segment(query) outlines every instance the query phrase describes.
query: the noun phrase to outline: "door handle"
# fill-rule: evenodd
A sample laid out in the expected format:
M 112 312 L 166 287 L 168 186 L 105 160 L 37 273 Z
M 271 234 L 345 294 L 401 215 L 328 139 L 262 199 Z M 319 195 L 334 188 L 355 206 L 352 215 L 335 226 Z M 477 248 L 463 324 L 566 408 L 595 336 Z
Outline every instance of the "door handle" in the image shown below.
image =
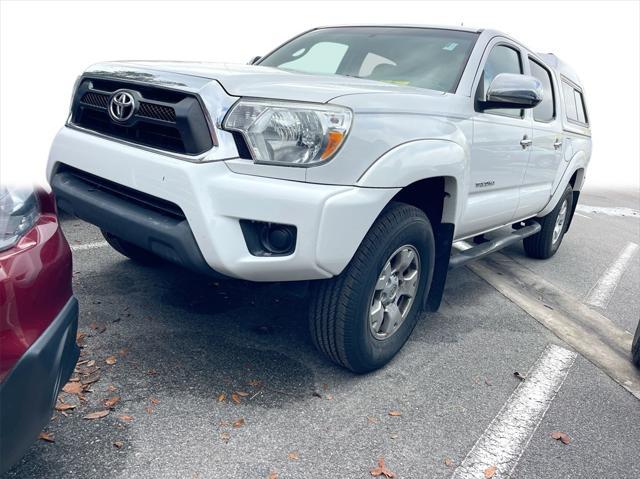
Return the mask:
M 532 139 L 529 139 L 527 135 L 524 135 L 520 143 L 523 149 L 525 149 L 530 146 L 532 145 Z
M 562 140 L 560 139 L 556 139 L 554 143 L 553 142 L 554 149 L 558 150 L 562 145 Z

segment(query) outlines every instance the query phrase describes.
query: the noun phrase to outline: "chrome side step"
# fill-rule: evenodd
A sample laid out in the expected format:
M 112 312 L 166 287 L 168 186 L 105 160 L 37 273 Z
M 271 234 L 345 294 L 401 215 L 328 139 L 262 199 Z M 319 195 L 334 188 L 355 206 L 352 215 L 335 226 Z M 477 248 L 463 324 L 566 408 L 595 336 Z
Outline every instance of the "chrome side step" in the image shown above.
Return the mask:
M 481 258 L 497 251 L 537 233 L 541 230 L 541 225 L 536 222 L 513 231 L 508 235 L 468 248 L 455 255 L 451 256 L 449 263 L 449 270 L 463 266 L 470 262 Z

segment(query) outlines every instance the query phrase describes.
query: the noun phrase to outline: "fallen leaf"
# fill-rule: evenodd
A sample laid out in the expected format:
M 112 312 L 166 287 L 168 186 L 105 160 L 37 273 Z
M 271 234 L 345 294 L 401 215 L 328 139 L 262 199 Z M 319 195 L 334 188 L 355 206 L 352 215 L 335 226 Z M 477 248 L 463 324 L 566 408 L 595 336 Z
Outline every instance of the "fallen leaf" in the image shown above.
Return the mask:
M 128 349 L 126 348 L 122 348 L 124 349 L 120 349 L 118 354 L 122 357 L 126 356 L 128 353 Z
M 108 399 L 104 400 L 104 404 L 107 408 L 112 409 L 113 409 L 118 402 L 120 402 L 121 398 L 120 396 L 115 396 Z
M 483 471 L 485 479 L 489 479 L 494 477 L 497 470 L 497 469 L 496 465 L 491 465 L 493 466 L 490 466 Z
M 117 360 L 117 359 L 115 355 L 111 355 L 105 359 L 105 363 L 108 365 L 112 365 L 116 364 Z
M 568 445 L 571 441 L 570 437 L 565 433 L 560 431 L 556 431 L 551 433 L 551 436 L 553 439 L 561 441 L 563 444 Z
M 98 419 L 102 418 L 108 415 L 111 412 L 108 410 L 102 410 L 100 411 L 96 411 L 88 414 L 83 417 L 83 419 L 91 420 Z
M 225 401 L 226 397 L 226 393 L 222 393 L 218 395 L 217 400 L 218 402 L 222 402 Z
M 369 416 L 367 419 L 369 423 L 374 424 L 379 422 L 379 420 L 377 418 Z
M 124 443 L 121 441 L 117 441 L 113 442 L 113 445 L 117 448 L 119 449 L 123 447 Z
M 454 465 L 454 461 L 450 458 L 445 456 L 444 463 L 447 467 L 453 467 Z
M 523 375 L 517 371 L 516 370 L 513 374 L 515 377 L 522 381 L 524 381 L 526 378 L 527 377 Z
M 133 420 L 134 419 L 133 416 L 127 415 L 122 415 L 118 417 L 123 421 L 129 422 Z
M 83 385 L 79 382 L 69 382 L 63 387 L 63 391 L 70 394 L 80 394 L 83 390 Z
M 68 410 L 73 409 L 77 406 L 75 405 L 62 402 L 58 402 L 55 406 L 55 409 L 58 411 L 64 411 Z
M 154 398 L 150 398 L 150 401 L 152 405 L 156 405 L 159 404 L 160 401 L 158 399 Z
M 41 432 L 39 436 L 39 439 L 52 443 L 55 442 L 54 434 L 46 432 Z
M 221 434 L 220 432 L 220 437 L 223 442 L 228 443 L 230 439 L 230 434 L 227 432 L 222 432 Z
M 291 460 L 298 461 L 299 459 L 299 455 L 298 451 L 292 451 L 288 453 L 288 459 Z
M 241 397 L 245 397 L 249 396 L 249 393 L 242 391 L 237 391 L 236 394 Z
M 145 408 L 145 410 L 147 413 L 147 414 L 151 415 L 153 412 L 153 408 L 152 408 L 149 406 Z
M 276 471 L 272 471 L 267 477 L 266 479 L 278 479 L 279 476 L 277 472 Z
M 257 387 L 261 385 L 263 383 L 259 380 L 250 380 L 252 381 L 248 381 L 247 384 L 253 387 Z
M 232 423 L 232 426 L 235 428 L 240 428 L 244 426 L 245 425 L 245 421 L 244 418 L 240 418 L 238 419 Z
M 397 476 L 392 471 L 388 469 L 385 465 L 384 459 L 381 456 L 378 460 L 378 466 L 374 468 L 370 469 L 370 474 L 375 477 L 379 477 L 383 476 L 387 478 L 394 478 Z
M 401 412 L 397 410 L 392 410 L 387 414 L 390 416 L 397 417 L 401 416 Z
M 86 367 L 91 367 L 95 366 L 96 362 L 95 360 L 90 360 L 86 363 Z
M 237 404 L 240 404 L 241 402 L 240 396 L 236 393 L 233 393 L 231 396 L 232 401 Z
M 110 392 L 114 392 L 118 390 L 118 388 L 111 384 L 107 387 L 107 390 Z
M 100 371 L 98 370 L 85 377 L 81 378 L 80 383 L 84 385 L 87 385 L 92 384 L 96 382 L 100 379 Z
M 84 340 L 86 336 L 86 333 L 82 332 L 78 332 L 76 336 L 76 342 L 80 345 Z

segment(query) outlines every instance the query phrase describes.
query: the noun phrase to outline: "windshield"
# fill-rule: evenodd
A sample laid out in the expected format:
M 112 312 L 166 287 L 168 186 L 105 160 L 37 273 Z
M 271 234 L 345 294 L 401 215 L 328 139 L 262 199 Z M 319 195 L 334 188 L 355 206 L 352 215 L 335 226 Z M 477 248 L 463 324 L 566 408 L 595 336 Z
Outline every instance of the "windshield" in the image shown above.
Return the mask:
M 336 74 L 448 92 L 454 92 L 478 35 L 472 32 L 424 28 L 380 27 L 339 27 L 315 30 L 293 39 L 260 61 L 259 65 L 313 74 Z

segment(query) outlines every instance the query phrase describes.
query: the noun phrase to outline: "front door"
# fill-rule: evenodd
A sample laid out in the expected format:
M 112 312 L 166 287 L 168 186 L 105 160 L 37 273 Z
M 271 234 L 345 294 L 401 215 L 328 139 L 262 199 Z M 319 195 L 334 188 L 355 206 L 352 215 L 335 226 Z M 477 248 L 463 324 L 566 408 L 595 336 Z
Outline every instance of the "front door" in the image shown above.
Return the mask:
M 460 238 L 470 236 L 509 223 L 514 217 L 518 205 L 520 189 L 528 162 L 532 131 L 530 118 L 521 109 L 497 109 L 480 111 L 476 109 L 473 119 L 474 132 L 470 158 L 469 193 L 460 224 L 456 232 L 456 237 Z M 500 73 L 523 73 L 522 53 L 519 48 L 499 38 L 492 43 L 485 54 L 484 64 L 475 89 L 477 99 L 486 99 L 486 91 L 494 77 Z

